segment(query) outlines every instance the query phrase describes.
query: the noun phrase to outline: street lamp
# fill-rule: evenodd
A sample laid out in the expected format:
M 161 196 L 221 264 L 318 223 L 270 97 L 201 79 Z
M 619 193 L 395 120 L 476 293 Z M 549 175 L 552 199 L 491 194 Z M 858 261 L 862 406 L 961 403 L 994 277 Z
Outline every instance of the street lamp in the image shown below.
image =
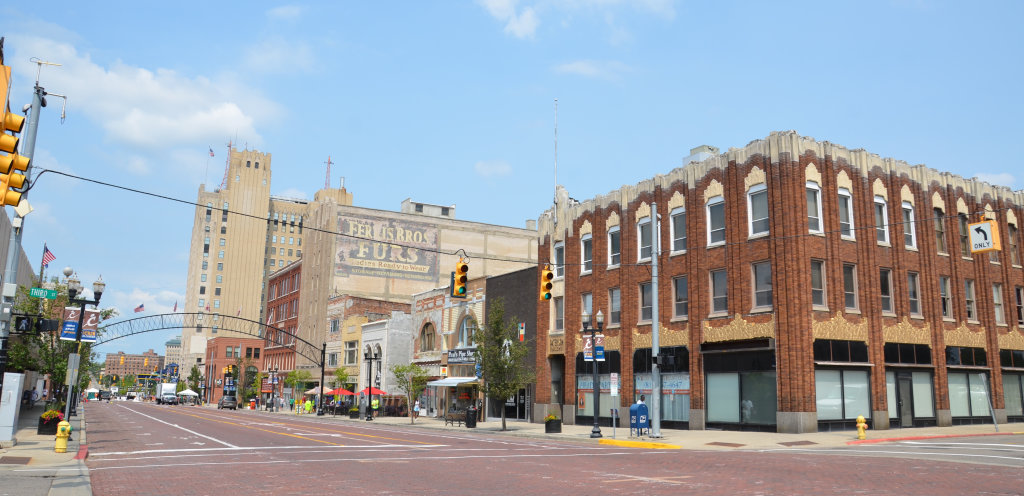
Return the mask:
M 62 271 L 67 280 L 67 287 L 69 298 L 69 303 L 73 305 L 79 305 L 80 308 L 75 336 L 75 340 L 78 344 L 78 349 L 76 355 L 80 356 L 81 350 L 81 341 L 85 310 L 86 305 L 90 305 L 98 306 L 100 299 L 105 288 L 105 284 L 102 280 L 101 275 L 93 284 L 93 299 L 75 298 L 83 289 L 77 276 L 71 267 L 65 267 Z M 74 387 L 75 387 L 74 381 L 70 381 L 65 409 L 65 418 L 70 418 Z
M 373 394 L 373 381 L 374 377 L 373 370 L 373 362 L 376 360 L 380 360 L 380 355 L 373 351 L 368 347 L 364 353 L 364 357 L 368 363 L 367 375 L 368 395 L 368 400 L 366 418 L 367 422 L 373 420 L 372 398 Z
M 271 388 L 272 389 L 270 397 L 270 411 L 275 413 L 276 409 L 276 403 L 275 399 L 276 391 L 276 387 L 278 380 L 277 373 L 278 375 L 278 369 L 276 365 L 268 371 L 270 376 Z
M 584 308 L 582 315 L 582 324 L 584 333 L 590 332 L 591 342 L 591 350 L 593 382 L 593 400 L 594 410 L 593 414 L 594 422 L 590 438 L 603 438 L 599 424 L 600 398 L 600 390 L 597 359 L 596 340 L 596 334 L 603 331 L 604 317 L 602 311 L 599 310 L 596 315 L 597 328 L 590 327 L 590 316 Z

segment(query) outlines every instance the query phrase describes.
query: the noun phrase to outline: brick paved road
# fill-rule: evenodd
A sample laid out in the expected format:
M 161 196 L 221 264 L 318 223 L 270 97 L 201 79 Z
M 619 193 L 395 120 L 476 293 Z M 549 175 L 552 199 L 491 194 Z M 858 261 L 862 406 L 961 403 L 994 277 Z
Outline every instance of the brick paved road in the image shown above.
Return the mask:
M 300 417 L 133 403 L 90 404 L 88 430 L 92 488 L 95 495 L 166 494 L 203 495 L 362 494 L 527 495 L 580 494 L 828 494 L 907 495 L 1022 494 L 1024 473 L 1020 468 L 935 461 L 776 452 L 715 452 L 632 449 L 586 443 L 559 442 L 462 431 L 458 433 L 337 421 L 328 418 Z

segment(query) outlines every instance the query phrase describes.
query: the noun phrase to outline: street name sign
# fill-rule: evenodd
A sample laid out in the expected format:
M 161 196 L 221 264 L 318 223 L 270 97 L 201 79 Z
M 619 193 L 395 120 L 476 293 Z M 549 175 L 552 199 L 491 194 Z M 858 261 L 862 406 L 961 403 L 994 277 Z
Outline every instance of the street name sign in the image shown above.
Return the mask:
M 57 291 L 52 289 L 36 288 L 34 287 L 30 289 L 29 296 L 32 297 L 50 299 L 56 299 L 57 295 Z

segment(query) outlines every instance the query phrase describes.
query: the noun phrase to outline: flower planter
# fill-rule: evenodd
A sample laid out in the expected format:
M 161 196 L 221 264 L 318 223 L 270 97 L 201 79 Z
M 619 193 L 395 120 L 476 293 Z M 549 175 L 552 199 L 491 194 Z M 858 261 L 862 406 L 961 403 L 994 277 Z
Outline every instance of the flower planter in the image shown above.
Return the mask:
M 60 418 L 53 418 L 48 421 L 40 417 L 38 422 L 37 433 L 39 435 L 56 435 L 58 429 L 58 425 L 60 422 Z
M 359 417 L 359 411 L 357 410 L 355 411 L 350 411 L 349 414 L 349 418 L 352 419 L 358 419 Z
M 561 428 L 562 424 L 560 419 L 556 419 L 550 420 L 545 421 L 545 433 L 561 433 Z

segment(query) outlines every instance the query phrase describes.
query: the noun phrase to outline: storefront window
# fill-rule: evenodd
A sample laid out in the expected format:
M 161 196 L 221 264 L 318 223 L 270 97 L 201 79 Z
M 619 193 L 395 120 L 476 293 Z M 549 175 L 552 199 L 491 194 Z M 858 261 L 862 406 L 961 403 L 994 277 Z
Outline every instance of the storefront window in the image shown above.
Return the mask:
M 856 419 L 858 415 L 871 416 L 868 372 L 859 370 L 816 370 L 815 375 L 818 420 L 827 420 Z
M 665 358 L 665 363 L 660 367 L 661 389 L 661 420 L 666 421 L 689 422 L 690 395 L 689 353 L 685 346 L 660 347 L 659 355 Z M 645 395 L 647 405 L 651 408 L 653 404 L 653 386 L 652 371 L 653 361 L 651 348 L 642 348 L 634 351 L 633 358 L 634 386 L 634 393 L 633 402 L 639 399 L 641 395 Z
M 593 362 L 584 361 L 582 352 L 576 354 L 576 393 L 577 415 L 592 418 L 594 414 L 593 395 L 593 365 L 597 363 L 599 379 L 600 410 L 598 413 L 600 417 L 610 417 L 610 408 L 618 408 L 618 397 L 612 398 L 610 388 L 612 372 L 619 373 L 621 378 L 621 359 L 619 351 L 605 351 L 605 361 Z M 620 411 L 620 417 L 625 413 Z
M 981 376 L 981 373 L 952 372 L 948 374 L 950 409 L 952 417 L 985 416 L 990 415 L 986 383 Z
M 1024 416 L 1024 374 L 1012 374 L 1003 372 L 1003 386 L 1006 414 L 1009 416 Z

